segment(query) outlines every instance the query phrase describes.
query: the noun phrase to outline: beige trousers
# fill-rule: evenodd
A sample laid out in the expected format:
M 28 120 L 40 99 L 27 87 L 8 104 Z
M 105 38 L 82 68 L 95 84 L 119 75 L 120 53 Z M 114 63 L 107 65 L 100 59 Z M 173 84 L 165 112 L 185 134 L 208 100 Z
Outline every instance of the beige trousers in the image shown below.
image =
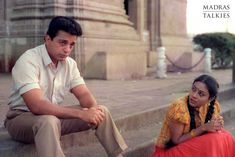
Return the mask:
M 31 143 L 35 142 L 36 149 L 38 153 L 39 157 L 65 157 L 65 156 L 61 147 L 60 140 L 61 135 L 82 131 L 90 129 L 90 125 L 82 120 L 80 119 L 58 119 L 57 117 L 50 115 L 35 115 L 30 112 L 28 112 L 17 110 L 10 110 L 7 115 L 7 119 L 5 121 L 5 125 L 9 133 L 14 140 L 20 141 L 26 143 Z M 110 113 L 106 107 L 105 112 L 106 116 L 105 120 L 96 128 L 95 134 L 102 145 L 105 149 L 109 157 L 114 157 L 121 153 L 127 146 L 111 117 Z

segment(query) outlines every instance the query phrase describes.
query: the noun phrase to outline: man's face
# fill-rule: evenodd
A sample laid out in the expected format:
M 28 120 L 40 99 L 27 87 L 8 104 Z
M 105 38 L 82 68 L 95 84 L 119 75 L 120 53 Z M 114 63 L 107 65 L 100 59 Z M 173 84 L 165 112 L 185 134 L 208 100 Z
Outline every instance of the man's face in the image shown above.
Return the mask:
M 57 34 L 57 36 L 52 39 L 51 39 L 49 35 L 46 35 L 45 40 L 46 50 L 47 48 L 48 53 L 54 64 L 57 64 L 59 60 L 60 61 L 64 61 L 71 53 L 77 40 L 77 36 L 69 34 L 69 33 L 63 31 L 59 31 Z

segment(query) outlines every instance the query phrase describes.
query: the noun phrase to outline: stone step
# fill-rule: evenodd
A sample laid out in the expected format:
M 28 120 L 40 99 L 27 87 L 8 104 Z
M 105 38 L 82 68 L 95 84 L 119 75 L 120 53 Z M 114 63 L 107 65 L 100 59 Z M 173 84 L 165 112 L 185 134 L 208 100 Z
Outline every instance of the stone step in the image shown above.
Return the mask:
M 129 147 L 124 153 L 124 157 L 145 157 L 149 156 L 153 153 L 156 139 L 160 131 L 160 130 L 162 123 L 160 122 L 156 122 L 152 124 L 151 125 L 142 127 L 135 130 L 132 130 L 124 132 L 123 135 Z M 71 147 L 67 150 L 66 149 L 66 154 L 70 157 L 77 155 L 80 157 L 91 157 L 89 156 L 98 157 L 107 157 L 104 150 L 99 143 L 93 143 L 88 145 L 80 147 L 77 146 Z M 222 115 L 224 116 L 225 124 L 225 128 L 228 130 L 235 136 L 235 105 L 235 98 L 227 100 L 221 102 Z M 92 153 L 91 151 L 94 147 L 94 151 Z
M 129 146 L 128 150 L 124 153 L 126 157 L 130 157 L 134 156 L 136 157 L 145 155 L 151 153 L 154 146 L 154 139 L 158 134 L 161 122 L 164 117 L 168 104 L 158 107 L 136 113 L 130 113 L 129 115 L 115 119 L 117 125 L 123 135 Z M 97 143 L 97 140 L 92 130 L 68 135 L 62 137 L 62 145 L 68 157 L 69 156 L 78 156 L 85 157 L 91 156 L 95 155 L 104 157 L 105 153 L 101 145 Z M 26 145 L 22 143 L 16 142 L 11 140 L 8 134 L 5 129 L 1 128 L 0 131 L 0 156 L 13 157 L 19 156 L 22 157 L 31 157 L 36 156 L 34 145 Z M 219 98 L 221 102 L 222 114 L 224 117 L 225 121 L 229 120 L 235 116 L 235 99 L 230 99 L 233 98 L 234 88 L 233 86 L 229 86 L 220 91 Z
M 150 156 L 154 149 L 154 143 L 159 132 L 161 127 L 161 122 L 156 123 L 155 121 L 155 123 L 150 125 L 139 128 L 135 130 L 131 130 L 123 132 L 122 133 L 129 147 L 124 153 L 124 157 L 145 157 Z M 63 147 L 65 151 L 66 157 L 73 157 L 77 156 L 82 157 L 107 157 L 107 156 L 102 146 L 95 139 L 93 142 L 89 143 L 82 143 L 80 142 L 84 140 L 82 134 L 78 135 L 79 134 L 72 134 L 74 135 L 62 137 L 64 138 L 68 138 L 68 137 L 73 139 L 74 136 L 78 136 L 83 138 L 78 141 L 74 141 L 75 143 L 79 143 L 79 146 L 75 144 L 74 146 L 63 145 Z M 233 131 L 235 136 L 235 130 L 234 125 L 235 115 L 230 113 L 235 112 L 235 107 L 233 104 L 235 103 L 235 99 L 230 99 L 232 100 L 224 101 L 222 103 L 222 115 L 223 115 L 228 118 L 225 118 L 226 129 L 228 128 L 229 131 Z M 35 155 L 33 151 L 31 151 L 35 148 L 29 148 L 32 150 L 27 151 L 27 154 L 24 154 L 16 153 L 23 157 L 28 157 L 33 156 Z M 8 156 L 12 156 L 13 152 L 11 152 L 6 155 Z M 63 138 L 62 141 L 64 140 Z
M 234 118 L 235 118 L 235 96 L 234 98 L 223 101 L 221 101 L 221 115 L 222 115 L 225 122 L 228 121 L 229 121 Z
M 79 132 L 81 133 L 67 135 L 62 137 L 62 146 L 64 150 L 66 157 L 76 157 L 74 156 L 81 157 L 108 157 L 104 149 L 95 137 L 93 131 L 87 131 L 85 132 Z M 156 123 L 151 125 L 140 128 L 136 130 L 132 130 L 123 132 L 122 133 L 129 148 L 125 151 L 124 155 L 127 157 L 141 157 L 146 156 L 146 153 L 150 155 L 152 152 L 154 147 L 154 143 L 155 139 L 160 131 L 161 123 Z M 17 142 L 10 140 L 9 134 L 4 134 L 5 140 L 1 134 L 0 155 L 0 157 L 38 157 L 36 152 L 35 147 L 32 143 L 30 145 Z M 86 141 L 88 137 L 90 138 L 88 143 Z M 89 135 L 87 137 L 87 134 L 91 134 Z
M 136 130 L 127 131 L 122 133 L 125 139 L 128 146 L 129 146 L 127 150 L 124 152 L 124 156 L 127 157 L 146 157 L 151 155 L 154 149 L 154 143 L 157 136 L 160 130 L 161 124 L 157 123 L 156 123 L 149 126 L 147 126 L 140 128 Z M 66 153 L 66 157 L 71 157 L 75 156 L 84 157 L 107 157 L 106 153 L 102 147 L 99 143 L 90 143 L 90 144 L 83 146 L 77 146 L 71 147 L 65 151 Z
M 227 100 L 235 97 L 235 84 L 229 83 L 231 84 L 228 84 L 221 86 L 219 90 L 219 94 L 218 97 L 219 101 Z
M 156 106 L 149 109 L 132 113 L 128 113 L 126 116 L 118 117 L 115 120 L 116 124 L 120 130 L 124 131 L 127 130 L 131 130 L 152 124 L 156 122 L 159 122 L 163 120 L 165 113 L 170 104 L 171 103 L 160 106 Z M 226 114 L 225 119 L 227 115 L 228 116 L 229 116 L 233 113 L 230 113 L 230 108 L 232 108 L 234 106 L 229 102 L 234 100 L 232 99 L 235 98 L 235 87 L 233 84 L 223 85 L 222 87 L 219 91 L 218 97 L 220 104 L 221 102 L 221 107 L 224 110 Z M 185 95 L 187 93 L 185 92 L 186 93 L 181 93 L 181 95 Z M 121 111 L 120 111 L 118 112 L 123 112 Z
M 225 129 L 227 129 L 235 138 L 235 117 L 232 117 L 234 118 L 228 119 L 225 123 Z

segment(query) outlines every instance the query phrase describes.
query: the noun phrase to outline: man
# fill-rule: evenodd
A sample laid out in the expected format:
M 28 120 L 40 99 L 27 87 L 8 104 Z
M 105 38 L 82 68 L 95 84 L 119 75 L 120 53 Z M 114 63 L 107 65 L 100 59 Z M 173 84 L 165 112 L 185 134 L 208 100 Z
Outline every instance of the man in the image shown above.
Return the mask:
M 61 16 L 57 16 L 51 20 L 47 33 L 44 39 L 44 44 L 27 51 L 18 59 L 12 71 L 13 83 L 13 90 L 11 94 L 9 103 L 10 109 L 6 116 L 5 125 L 9 133 L 13 139 L 27 143 L 35 142 L 37 152 L 40 157 L 65 157 L 60 144 L 60 139 L 61 135 L 77 132 L 94 128 L 96 129 L 96 135 L 110 157 L 122 157 L 122 152 L 127 147 L 123 139 L 115 125 L 109 112 L 104 106 L 98 105 L 95 99 L 85 84 L 83 79 L 80 75 L 76 62 L 69 56 L 77 40 L 78 36 L 82 36 L 82 31 L 80 25 L 72 19 Z M 79 102 L 81 107 L 74 108 L 63 106 L 61 103 L 65 95 L 69 91 L 75 95 Z

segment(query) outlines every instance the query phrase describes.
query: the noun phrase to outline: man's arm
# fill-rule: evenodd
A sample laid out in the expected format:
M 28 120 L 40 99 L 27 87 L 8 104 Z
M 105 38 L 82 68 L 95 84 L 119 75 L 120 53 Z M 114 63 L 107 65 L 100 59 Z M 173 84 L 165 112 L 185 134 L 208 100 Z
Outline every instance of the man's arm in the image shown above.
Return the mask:
M 71 91 L 76 97 L 79 101 L 81 106 L 85 108 L 89 108 L 97 106 L 97 103 L 94 97 L 89 90 L 85 84 L 81 84 L 83 85 L 79 85 L 71 89 Z
M 83 110 L 65 107 L 54 104 L 49 101 L 48 101 L 43 98 L 43 94 L 41 90 L 42 89 L 33 89 L 21 95 L 23 98 L 26 104 L 29 109 L 33 114 L 42 115 L 53 115 L 58 117 L 59 118 L 79 118 L 85 121 L 93 124 L 97 124 L 101 122 L 102 121 L 104 117 L 104 113 L 100 110 L 98 110 L 94 108 L 92 108 L 88 110 Z

